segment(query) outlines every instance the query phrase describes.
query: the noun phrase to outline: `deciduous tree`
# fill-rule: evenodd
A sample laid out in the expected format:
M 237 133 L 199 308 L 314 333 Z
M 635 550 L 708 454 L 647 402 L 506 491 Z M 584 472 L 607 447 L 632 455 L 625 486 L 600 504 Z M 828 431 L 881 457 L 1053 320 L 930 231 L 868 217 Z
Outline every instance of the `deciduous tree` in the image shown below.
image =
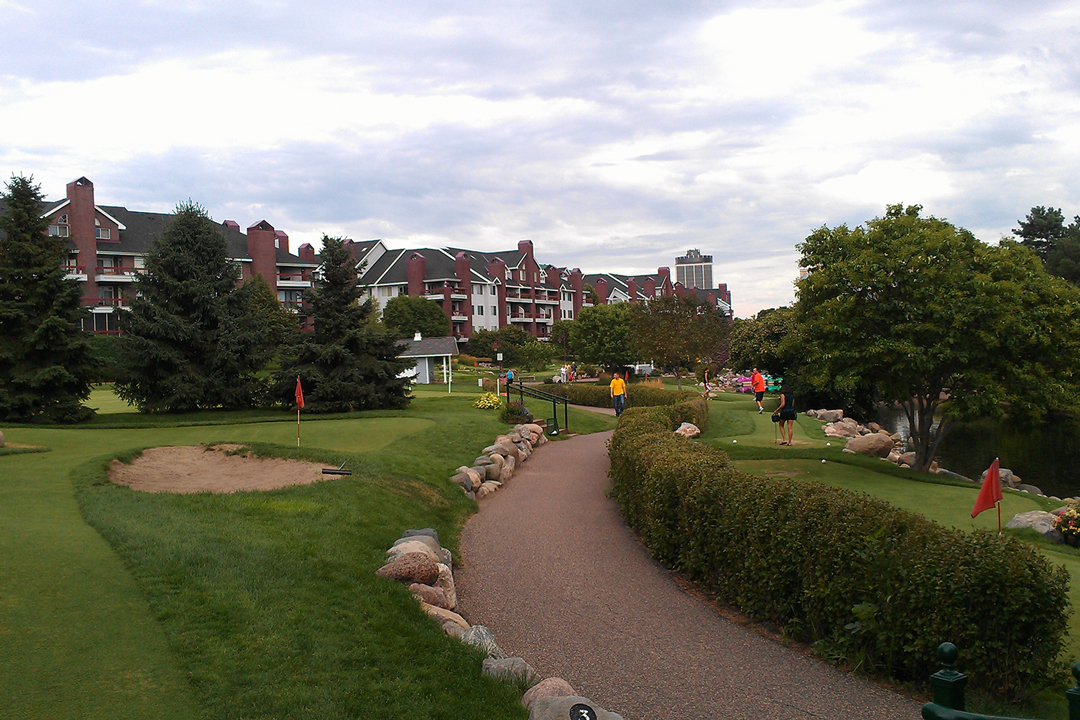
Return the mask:
M 571 346 L 580 362 L 601 365 L 607 369 L 612 370 L 626 366 L 635 360 L 635 353 L 631 343 L 630 324 L 630 308 L 625 302 L 616 304 L 596 305 L 590 308 L 583 308 L 571 331 Z
M 651 360 L 654 364 L 674 369 L 680 390 L 683 370 L 690 369 L 713 354 L 730 331 L 730 326 L 725 315 L 719 312 L 715 306 L 689 295 L 682 297 L 673 295 L 651 298 L 647 302 L 633 304 L 631 314 L 631 339 L 639 358 Z
M 450 319 L 438 303 L 419 296 L 400 295 L 391 299 L 382 311 L 382 321 L 390 334 L 397 338 L 411 338 L 419 331 L 423 337 L 442 337 L 449 336 L 451 332 Z
M 281 371 L 276 375 L 275 396 L 287 405 L 293 402 L 297 376 L 302 380 L 306 411 L 319 413 L 406 407 L 408 403 L 409 379 L 398 377 L 409 365 L 397 357 L 400 350 L 395 337 L 387 333 L 374 319 L 375 307 L 371 300 L 357 302 L 363 293 L 358 286 L 355 262 L 343 239 L 323 236 L 321 276 L 308 296 L 314 323 L 314 332 L 301 333 L 297 342 L 282 352 Z
M 800 245 L 802 266 L 814 269 L 806 279 L 799 281 L 796 315 L 804 351 L 812 359 L 803 370 L 816 386 L 872 384 L 885 401 L 901 403 L 907 416 L 917 457 L 916 470 L 928 469 L 944 436 L 956 421 L 1000 414 L 1007 405 L 1011 413 L 1038 417 L 1050 409 L 1070 409 L 1076 407 L 1080 364 L 1080 289 L 1046 273 L 1035 254 L 1018 243 L 1005 241 L 998 246 L 984 245 L 969 232 L 940 219 L 920 217 L 920 206 L 888 206 L 885 215 L 854 229 L 821 227 Z
M 48 219 L 41 217 L 43 204 L 40 189 L 30 178 L 13 176 L 0 200 L 0 419 L 7 421 L 74 422 L 92 417 L 93 411 L 81 404 L 89 395 L 95 364 L 88 341 L 78 324 L 85 313 L 78 284 L 65 278 L 64 261 L 66 253 L 65 240 L 47 235 Z

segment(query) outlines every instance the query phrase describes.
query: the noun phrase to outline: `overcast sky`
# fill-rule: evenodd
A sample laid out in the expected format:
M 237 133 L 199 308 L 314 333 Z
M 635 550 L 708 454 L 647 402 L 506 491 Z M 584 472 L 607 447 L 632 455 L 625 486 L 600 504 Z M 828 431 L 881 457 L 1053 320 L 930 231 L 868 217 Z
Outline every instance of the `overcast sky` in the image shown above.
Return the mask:
M 507 249 L 530 237 L 542 262 L 600 272 L 653 272 L 692 247 L 714 256 L 714 280 L 729 283 L 738 317 L 792 301 L 799 242 L 820 225 L 858 224 L 882 213 L 887 203 L 916 203 L 994 243 L 1035 205 L 1062 207 L 1067 217 L 1080 213 L 1080 2 L 923 0 L 864 2 L 502 2 L 309 2 L 0 0 L 0 172 L 33 175 L 49 199 L 62 198 L 65 183 L 84 175 L 94 181 L 98 203 L 164 213 L 188 197 L 202 203 L 216 220 L 233 219 L 245 227 L 262 219 L 289 233 L 293 248 L 327 234 L 384 239 L 389 247 L 453 244 L 483 250 Z

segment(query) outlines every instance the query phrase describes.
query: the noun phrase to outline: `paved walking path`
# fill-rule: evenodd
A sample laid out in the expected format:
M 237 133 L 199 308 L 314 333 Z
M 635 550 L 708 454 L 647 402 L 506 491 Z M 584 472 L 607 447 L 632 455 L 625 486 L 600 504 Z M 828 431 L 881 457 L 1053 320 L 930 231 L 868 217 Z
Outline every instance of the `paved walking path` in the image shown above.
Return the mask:
M 603 494 L 608 485 L 607 432 L 542 445 L 502 491 L 486 498 L 464 532 L 462 542 L 463 568 L 457 576 L 459 602 L 469 621 L 488 626 L 507 653 L 525 658 L 543 676 L 563 676 L 579 693 L 633 720 L 807 719 L 816 718 L 863 720 L 919 718 L 919 705 L 747 631 L 717 614 L 710 605 L 683 591 L 670 573 L 653 561 L 620 519 L 616 505 Z

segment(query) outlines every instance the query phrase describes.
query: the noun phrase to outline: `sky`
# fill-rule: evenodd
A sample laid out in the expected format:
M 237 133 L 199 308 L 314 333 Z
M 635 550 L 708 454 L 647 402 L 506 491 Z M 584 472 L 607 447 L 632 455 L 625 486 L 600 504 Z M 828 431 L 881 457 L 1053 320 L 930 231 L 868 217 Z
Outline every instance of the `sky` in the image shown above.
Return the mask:
M 182 200 L 195 199 L 217 220 L 233 219 L 245 227 L 264 219 L 289 234 L 292 247 L 329 235 L 382 240 L 391 248 L 453 245 L 481 250 L 513 249 L 520 239 L 532 239 L 539 262 L 594 272 L 652 273 L 692 247 L 714 257 L 714 282 L 728 284 L 738 318 L 793 301 L 801 240 L 821 226 L 860 225 L 895 203 L 913 204 L 997 243 L 1037 204 L 1062 208 L 1067 218 L 1080 213 L 1080 3 L 1036 0 L 752 2 L 570 1 L 430 2 L 163 0 L 0 0 L 0 173 L 32 175 L 48 199 L 63 198 L 65 184 L 83 175 L 94 181 L 97 204 L 168 213 Z

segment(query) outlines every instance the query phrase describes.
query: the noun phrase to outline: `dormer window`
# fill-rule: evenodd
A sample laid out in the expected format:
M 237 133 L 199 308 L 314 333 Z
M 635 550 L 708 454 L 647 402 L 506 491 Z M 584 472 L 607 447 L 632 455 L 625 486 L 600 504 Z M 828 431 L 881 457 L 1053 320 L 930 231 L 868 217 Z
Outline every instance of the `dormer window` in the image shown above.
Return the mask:
M 70 237 L 70 231 L 67 213 L 59 216 L 57 223 L 48 225 L 48 235 L 56 237 Z
M 111 228 L 106 228 L 96 227 L 95 230 L 95 238 L 99 240 L 111 240 Z

